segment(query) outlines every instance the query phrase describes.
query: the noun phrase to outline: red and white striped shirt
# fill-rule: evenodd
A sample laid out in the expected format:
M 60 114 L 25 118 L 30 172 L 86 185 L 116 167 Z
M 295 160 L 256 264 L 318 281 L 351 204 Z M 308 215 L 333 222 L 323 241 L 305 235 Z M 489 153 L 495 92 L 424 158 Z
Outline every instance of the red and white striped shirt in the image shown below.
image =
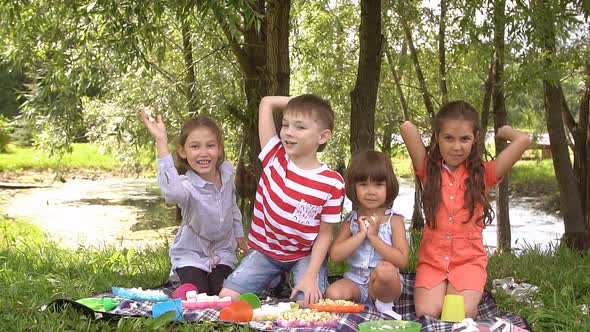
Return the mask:
M 318 234 L 321 221 L 332 223 L 337 223 L 341 221 L 341 208 L 345 192 L 344 187 L 344 180 L 340 174 L 330 169 L 324 164 L 313 170 L 302 170 L 289 160 L 285 150 L 279 138 L 275 135 L 263 149 L 259 155 L 263 168 L 257 190 L 248 244 L 252 247 L 279 261 L 290 261 L 299 259 L 310 254 L 313 243 Z

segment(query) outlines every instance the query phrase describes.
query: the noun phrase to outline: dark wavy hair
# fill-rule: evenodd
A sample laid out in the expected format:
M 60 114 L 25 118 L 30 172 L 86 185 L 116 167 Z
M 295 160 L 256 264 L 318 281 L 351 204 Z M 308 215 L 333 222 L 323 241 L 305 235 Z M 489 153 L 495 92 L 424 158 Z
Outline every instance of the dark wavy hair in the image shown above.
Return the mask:
M 192 131 L 202 128 L 208 128 L 215 136 L 220 149 L 220 154 L 216 164 L 217 169 L 222 164 L 225 159 L 225 154 L 223 140 L 223 133 L 221 129 L 214 120 L 205 115 L 199 115 L 186 121 L 182 127 L 177 142 L 177 148 L 175 153 L 176 167 L 180 175 L 181 174 L 185 174 L 187 170 L 191 169 L 186 159 L 181 157 L 178 151 L 178 146 L 184 146 L 188 137 Z
M 369 180 L 377 182 L 384 181 L 386 186 L 386 198 L 384 204 L 385 208 L 391 206 L 399 192 L 399 187 L 397 179 L 394 173 L 390 158 L 384 153 L 372 150 L 363 150 L 354 154 L 345 172 L 345 188 L 347 197 L 351 200 L 354 209 L 359 208 L 359 201 L 356 194 L 356 183 Z
M 468 172 L 468 176 L 465 181 L 466 189 L 464 196 L 464 208 L 469 209 L 469 218 L 463 222 L 467 223 L 474 215 L 477 204 L 483 205 L 483 215 L 477 218 L 476 222 L 481 224 L 483 221 L 483 226 L 490 224 L 494 217 L 494 212 L 489 202 L 485 191 L 484 174 L 484 168 L 482 156 L 482 146 L 479 144 L 473 144 L 472 149 L 466 160 L 466 167 Z M 427 152 L 427 163 L 426 168 L 427 180 L 422 192 L 422 205 L 425 215 L 427 225 L 433 229 L 436 227 L 435 217 L 441 201 L 441 176 L 440 165 L 442 157 L 437 140 L 433 138 Z M 436 115 L 433 120 L 432 128 L 436 138 L 440 133 L 441 129 L 447 120 L 461 120 L 468 121 L 472 124 L 474 137 L 477 139 L 482 130 L 480 125 L 479 114 L 473 106 L 467 102 L 458 100 L 460 101 L 452 101 L 444 105 Z

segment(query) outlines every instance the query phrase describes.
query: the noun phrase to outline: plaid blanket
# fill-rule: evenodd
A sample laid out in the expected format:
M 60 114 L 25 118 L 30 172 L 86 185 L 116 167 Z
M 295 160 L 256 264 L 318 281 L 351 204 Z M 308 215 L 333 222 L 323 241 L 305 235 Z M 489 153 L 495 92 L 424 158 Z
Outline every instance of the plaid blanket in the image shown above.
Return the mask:
M 403 292 L 393 308 L 402 315 L 402 319 L 420 322 L 422 326 L 422 332 L 438 331 L 453 332 L 453 323 L 441 321 L 428 316 L 416 317 L 413 298 L 415 274 L 404 274 Z M 336 328 L 280 328 L 274 322 L 271 331 L 297 331 L 301 332 L 308 331 L 318 332 L 327 331 L 357 331 L 359 324 L 366 321 L 387 320 L 391 318 L 377 311 L 374 307 L 367 306 L 363 313 L 337 314 L 340 318 Z M 109 312 L 96 312 L 76 302 L 75 307 L 93 314 L 95 318 L 132 317 L 152 317 L 152 307 L 155 302 L 131 300 L 119 298 L 120 302 L 118 306 Z M 524 318 L 515 314 L 498 312 L 494 299 L 489 292 L 485 292 L 478 307 L 478 314 L 475 320 L 476 322 L 488 325 L 498 317 L 524 329 L 531 330 Z M 184 309 L 183 314 L 184 321 L 195 321 L 206 320 L 215 321 L 219 320 L 220 309 L 210 309 L 192 310 Z M 268 330 L 267 322 L 249 322 L 248 325 L 252 328 L 260 330 Z M 175 288 L 170 283 L 157 287 L 170 296 Z M 111 290 L 94 296 L 96 298 L 115 297 Z M 68 300 L 61 299 L 52 304 L 62 305 L 66 303 L 71 304 L 75 302 Z M 274 303 L 280 300 L 268 298 L 262 301 Z

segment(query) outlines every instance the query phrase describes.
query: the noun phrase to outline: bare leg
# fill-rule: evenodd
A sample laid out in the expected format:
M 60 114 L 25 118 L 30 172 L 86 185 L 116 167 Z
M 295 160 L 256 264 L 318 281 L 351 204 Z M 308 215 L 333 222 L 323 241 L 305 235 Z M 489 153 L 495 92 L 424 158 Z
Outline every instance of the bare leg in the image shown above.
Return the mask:
M 468 289 L 461 291 L 457 291 L 456 288 L 449 283 L 447 289 L 447 294 L 458 294 L 462 295 L 464 299 L 465 309 L 465 316 L 468 318 L 475 318 L 477 314 L 477 307 L 482 297 L 483 293 L 475 290 L 468 290 Z
M 360 301 L 361 294 L 359 288 L 351 279 L 343 278 L 338 280 L 334 283 L 330 285 L 326 291 L 325 297 L 334 300 L 348 300 L 357 302 Z
M 442 310 L 445 295 L 447 291 L 447 287 L 448 281 L 444 280 L 430 289 L 419 287 L 415 288 L 414 295 L 415 304 L 416 312 L 416 316 L 418 317 L 426 315 L 436 318 L 440 318 Z
M 396 267 L 390 263 L 386 262 L 380 262 L 371 274 L 369 284 L 369 297 L 374 298 L 386 303 L 395 301 L 401 295 L 401 286 L 399 273 Z

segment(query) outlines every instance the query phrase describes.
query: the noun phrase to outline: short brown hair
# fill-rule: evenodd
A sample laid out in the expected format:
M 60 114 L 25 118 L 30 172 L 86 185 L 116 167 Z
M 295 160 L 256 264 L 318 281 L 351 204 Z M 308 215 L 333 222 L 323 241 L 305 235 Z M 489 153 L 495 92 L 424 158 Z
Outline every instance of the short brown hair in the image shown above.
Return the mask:
M 369 180 L 377 182 L 385 181 L 386 187 L 386 197 L 384 206 L 388 207 L 392 205 L 399 192 L 399 185 L 392 166 L 390 158 L 384 153 L 373 150 L 363 150 L 354 154 L 345 172 L 345 182 L 346 194 L 353 204 L 353 209 L 359 208 L 359 201 L 356 194 L 356 183 Z
M 304 94 L 290 99 L 282 113 L 290 112 L 308 115 L 313 115 L 320 125 L 322 129 L 327 129 L 332 131 L 334 126 L 334 113 L 328 101 L 316 95 L 310 94 Z M 318 151 L 319 152 L 323 151 L 327 143 L 325 143 L 319 146 Z

